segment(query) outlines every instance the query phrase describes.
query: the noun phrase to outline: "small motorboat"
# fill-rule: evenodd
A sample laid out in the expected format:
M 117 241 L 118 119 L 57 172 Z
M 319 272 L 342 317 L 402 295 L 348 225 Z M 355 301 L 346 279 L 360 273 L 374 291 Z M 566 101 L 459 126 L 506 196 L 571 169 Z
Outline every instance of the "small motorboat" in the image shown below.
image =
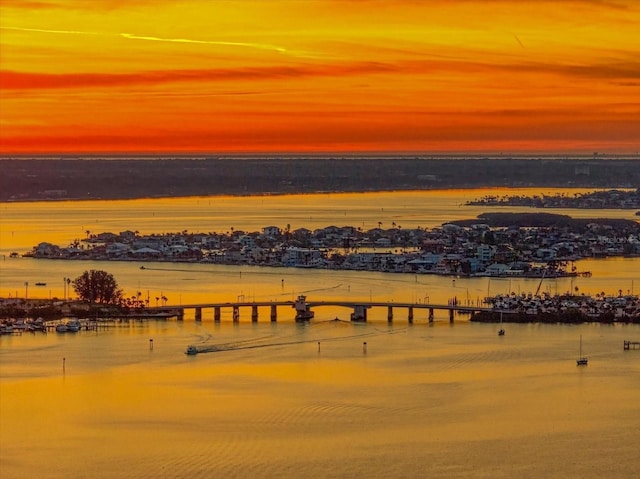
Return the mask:
M 188 345 L 185 352 L 186 355 L 194 355 L 198 354 L 199 351 L 198 350 L 194 345 Z

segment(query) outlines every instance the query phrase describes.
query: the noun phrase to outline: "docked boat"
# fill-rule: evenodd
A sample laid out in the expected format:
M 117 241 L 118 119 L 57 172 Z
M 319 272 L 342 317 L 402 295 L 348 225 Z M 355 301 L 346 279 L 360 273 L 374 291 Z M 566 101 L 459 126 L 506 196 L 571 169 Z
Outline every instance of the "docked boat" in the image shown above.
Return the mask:
M 56 332 L 62 333 L 71 332 L 78 332 L 81 330 L 82 326 L 81 322 L 75 318 L 64 323 L 60 323 L 56 325 Z
M 3 335 L 11 335 L 14 333 L 14 329 L 13 325 L 9 324 L 3 324 L 1 325 L 0 326 L 0 334 Z
M 78 320 L 69 320 L 67 323 L 67 331 L 70 332 L 77 332 L 81 330 L 82 325 L 80 321 Z
M 45 323 L 42 317 L 38 317 L 37 319 L 27 322 L 27 330 L 33 332 L 46 332 L 47 328 Z
M 55 328 L 56 332 L 61 333 L 69 332 L 68 331 L 68 327 L 66 323 L 58 323 Z

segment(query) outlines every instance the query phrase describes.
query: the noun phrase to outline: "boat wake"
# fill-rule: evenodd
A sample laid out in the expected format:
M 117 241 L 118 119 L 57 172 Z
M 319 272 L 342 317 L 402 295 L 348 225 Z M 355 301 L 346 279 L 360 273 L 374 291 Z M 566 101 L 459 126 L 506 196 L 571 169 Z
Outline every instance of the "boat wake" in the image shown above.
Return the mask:
M 185 354 L 192 355 L 203 353 L 222 352 L 282 346 L 296 345 L 308 343 L 325 342 L 332 342 L 384 335 L 394 334 L 406 330 L 406 328 L 383 330 L 377 329 L 369 332 L 333 337 L 318 337 L 311 339 L 299 339 L 300 334 L 277 338 L 280 340 L 272 341 L 275 336 L 269 336 L 241 341 L 228 343 L 221 343 L 213 345 L 189 345 L 186 350 Z M 325 321 L 319 324 L 339 321 L 340 322 L 349 323 L 349 321 L 344 321 L 338 318 Z

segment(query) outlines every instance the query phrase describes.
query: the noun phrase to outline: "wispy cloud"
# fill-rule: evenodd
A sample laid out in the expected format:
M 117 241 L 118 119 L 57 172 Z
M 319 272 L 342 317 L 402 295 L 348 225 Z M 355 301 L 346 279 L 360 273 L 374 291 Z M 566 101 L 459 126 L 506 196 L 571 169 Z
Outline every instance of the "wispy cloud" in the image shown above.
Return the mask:
M 160 84 L 174 82 L 209 82 L 235 80 L 264 80 L 284 78 L 317 77 L 335 76 L 340 77 L 370 73 L 381 73 L 395 71 L 395 66 L 374 62 L 358 62 L 351 63 L 328 65 L 249 67 L 245 68 L 148 71 L 118 74 L 100 73 L 79 73 L 57 74 L 23 72 L 6 70 L 0 71 L 0 88 L 7 90 L 50 89 L 71 88 L 108 87 L 147 84 Z

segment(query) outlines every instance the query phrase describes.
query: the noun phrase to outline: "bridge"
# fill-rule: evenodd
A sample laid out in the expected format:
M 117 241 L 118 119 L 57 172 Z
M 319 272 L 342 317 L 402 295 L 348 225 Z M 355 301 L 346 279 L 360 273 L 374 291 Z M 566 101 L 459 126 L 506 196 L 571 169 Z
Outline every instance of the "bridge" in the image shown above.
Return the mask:
M 448 305 L 420 303 L 404 303 L 377 301 L 307 301 L 306 296 L 301 295 L 294 301 L 233 302 L 192 304 L 169 307 L 151 307 L 144 309 L 149 316 L 176 317 L 179 321 L 184 319 L 186 310 L 194 310 L 195 321 L 202 321 L 204 309 L 213 309 L 213 322 L 220 322 L 223 309 L 231 309 L 233 321 L 237 323 L 240 319 L 240 310 L 250 308 L 252 322 L 258 321 L 260 307 L 270 307 L 270 321 L 277 321 L 279 307 L 286 307 L 295 309 L 295 321 L 308 321 L 314 318 L 315 313 L 314 309 L 322 307 L 342 307 L 351 309 L 350 320 L 356 322 L 367 322 L 367 310 L 375 307 L 387 308 L 387 316 L 388 322 L 393 322 L 395 309 L 406 309 L 408 323 L 413 323 L 415 310 L 427 310 L 429 322 L 433 322 L 435 310 L 441 310 L 448 311 L 450 322 L 453 322 L 455 313 L 494 312 L 494 308 L 458 305 L 456 301 L 451 300 Z

